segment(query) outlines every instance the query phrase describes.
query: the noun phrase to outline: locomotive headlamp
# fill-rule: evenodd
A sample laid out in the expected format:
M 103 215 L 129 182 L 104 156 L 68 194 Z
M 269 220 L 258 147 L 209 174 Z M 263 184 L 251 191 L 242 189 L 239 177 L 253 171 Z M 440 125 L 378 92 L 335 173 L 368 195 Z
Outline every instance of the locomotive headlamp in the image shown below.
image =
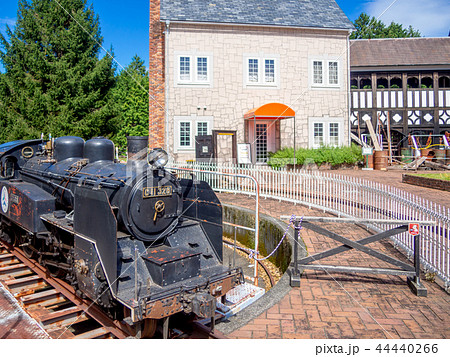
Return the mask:
M 168 155 L 166 151 L 160 148 L 156 148 L 158 149 L 153 149 L 147 156 L 147 158 L 148 164 L 157 169 L 163 168 L 168 162 Z

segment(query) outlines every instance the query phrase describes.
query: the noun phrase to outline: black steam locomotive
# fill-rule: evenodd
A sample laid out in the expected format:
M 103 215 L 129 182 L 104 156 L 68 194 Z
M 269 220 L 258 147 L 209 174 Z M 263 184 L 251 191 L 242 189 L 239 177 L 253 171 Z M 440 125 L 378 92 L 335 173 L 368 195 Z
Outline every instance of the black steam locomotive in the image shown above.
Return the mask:
M 216 298 L 223 296 L 232 288 L 243 281 L 241 269 L 228 269 L 222 265 L 222 209 L 219 201 L 207 182 L 180 178 L 163 168 L 167 162 L 167 154 L 161 150 L 152 150 L 146 160 L 129 160 L 125 165 L 114 159 L 114 144 L 106 138 L 96 138 L 86 141 L 78 137 L 61 137 L 45 143 L 41 140 L 20 140 L 0 145 L 0 236 L 2 240 L 21 247 L 25 253 L 47 267 L 50 273 L 68 280 L 81 296 L 87 296 L 116 318 L 122 319 L 144 336 L 153 335 L 157 321 L 180 312 L 191 313 L 203 318 L 214 318 Z

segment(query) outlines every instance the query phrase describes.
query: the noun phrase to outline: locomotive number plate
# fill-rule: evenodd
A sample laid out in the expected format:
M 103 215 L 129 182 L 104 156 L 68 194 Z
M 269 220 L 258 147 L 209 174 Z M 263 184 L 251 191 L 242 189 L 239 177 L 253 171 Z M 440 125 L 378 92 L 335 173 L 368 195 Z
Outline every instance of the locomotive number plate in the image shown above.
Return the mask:
M 165 196 L 171 196 L 172 194 L 172 186 L 157 186 L 155 187 L 144 187 L 143 190 L 143 198 L 147 198 Z

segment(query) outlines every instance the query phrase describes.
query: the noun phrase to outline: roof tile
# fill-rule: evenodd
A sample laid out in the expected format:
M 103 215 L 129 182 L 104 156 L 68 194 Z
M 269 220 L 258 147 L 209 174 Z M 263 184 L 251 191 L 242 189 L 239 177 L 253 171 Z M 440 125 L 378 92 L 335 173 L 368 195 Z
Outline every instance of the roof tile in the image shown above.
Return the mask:
M 353 25 L 334 0 L 219 0 L 161 0 L 161 20 L 214 23 L 245 24 L 271 26 L 302 27 L 330 28 L 335 29 L 354 29 Z
M 351 67 L 374 67 L 397 66 L 428 65 L 450 65 L 450 36 L 443 38 L 410 38 L 388 39 L 351 40 L 350 55 L 350 59 Z

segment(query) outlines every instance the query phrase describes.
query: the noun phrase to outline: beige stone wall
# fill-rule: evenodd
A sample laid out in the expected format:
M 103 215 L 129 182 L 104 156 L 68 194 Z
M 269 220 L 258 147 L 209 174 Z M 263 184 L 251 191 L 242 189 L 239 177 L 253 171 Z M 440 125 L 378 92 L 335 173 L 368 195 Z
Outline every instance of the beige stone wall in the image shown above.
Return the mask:
M 308 118 L 325 116 L 343 118 L 345 125 L 345 138 L 347 138 L 348 114 L 347 32 L 318 30 L 261 28 L 251 27 L 171 24 L 167 47 L 167 59 L 166 81 L 167 89 L 169 149 L 173 155 L 174 141 L 174 117 L 179 116 L 202 115 L 214 117 L 214 129 L 229 130 L 237 130 L 237 143 L 244 143 L 244 122 L 243 115 L 249 110 L 271 102 L 280 102 L 293 108 L 296 113 L 296 141 L 299 146 L 308 147 Z M 211 86 L 207 88 L 176 85 L 177 54 L 188 52 L 211 55 L 212 61 L 212 75 Z M 279 82 L 276 88 L 248 87 L 244 83 L 245 54 L 252 55 L 275 55 L 279 64 Z M 311 59 L 338 60 L 340 67 L 340 88 L 311 88 Z M 293 119 L 286 119 L 281 122 L 281 147 L 293 146 Z M 174 155 L 178 160 L 192 159 L 195 155 L 194 151 L 187 153 L 178 153 Z

